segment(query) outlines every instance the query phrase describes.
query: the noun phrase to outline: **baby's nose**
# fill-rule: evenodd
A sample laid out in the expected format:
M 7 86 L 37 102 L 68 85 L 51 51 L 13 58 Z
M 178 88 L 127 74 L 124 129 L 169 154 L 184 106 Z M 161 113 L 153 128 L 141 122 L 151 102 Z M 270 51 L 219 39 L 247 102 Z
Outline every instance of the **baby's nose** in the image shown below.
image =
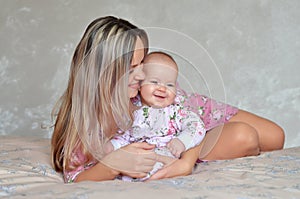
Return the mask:
M 166 86 L 163 84 L 159 84 L 158 86 L 158 90 L 162 91 L 166 91 Z

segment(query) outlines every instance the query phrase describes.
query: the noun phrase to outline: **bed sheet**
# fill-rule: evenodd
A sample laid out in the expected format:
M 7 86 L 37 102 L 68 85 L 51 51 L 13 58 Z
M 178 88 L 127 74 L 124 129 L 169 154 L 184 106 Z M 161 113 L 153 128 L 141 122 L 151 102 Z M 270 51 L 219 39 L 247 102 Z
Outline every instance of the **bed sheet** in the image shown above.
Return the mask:
M 260 198 L 300 198 L 300 147 L 295 147 L 277 151 L 263 153 L 258 156 L 240 158 L 232 160 L 225 160 L 206 162 L 197 165 L 192 175 L 186 176 L 147 182 L 124 182 L 119 180 L 100 182 L 86 182 L 70 184 L 64 184 L 61 174 L 54 171 L 50 164 L 50 140 L 41 138 L 15 137 L 10 137 L 0 136 L 0 198 L 113 198 L 191 198 L 237 198 L 241 199 Z

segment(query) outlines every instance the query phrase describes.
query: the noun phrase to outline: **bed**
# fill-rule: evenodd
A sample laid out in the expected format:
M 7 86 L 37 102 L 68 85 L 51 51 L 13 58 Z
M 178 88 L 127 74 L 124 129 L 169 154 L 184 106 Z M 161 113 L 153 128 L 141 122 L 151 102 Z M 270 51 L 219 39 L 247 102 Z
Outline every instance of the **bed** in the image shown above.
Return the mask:
M 192 175 L 148 182 L 144 183 L 140 182 L 125 182 L 118 180 L 102 182 L 86 182 L 71 184 L 63 184 L 62 175 L 54 171 L 50 164 L 50 140 L 43 138 L 0 136 L 0 198 L 152 198 L 235 198 L 243 199 L 254 198 L 300 198 L 300 147 L 288 148 L 279 151 L 267 152 L 255 157 L 248 157 L 231 160 L 214 161 L 201 163 L 196 166 Z

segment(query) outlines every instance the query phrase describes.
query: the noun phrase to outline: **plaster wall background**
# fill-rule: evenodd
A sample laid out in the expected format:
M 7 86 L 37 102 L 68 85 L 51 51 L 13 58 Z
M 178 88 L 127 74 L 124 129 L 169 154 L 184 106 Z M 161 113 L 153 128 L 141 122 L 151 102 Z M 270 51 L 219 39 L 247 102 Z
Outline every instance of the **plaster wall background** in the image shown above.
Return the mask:
M 283 1 L 279 0 L 246 0 L 206 1 L 190 0 L 186 1 L 176 0 L 154 0 L 150 1 L 126 0 L 112 0 L 108 1 L 100 0 L 58 0 L 54 1 L 38 0 L 19 1 L 15 0 L 0 0 L 0 135 L 13 135 L 51 137 L 52 129 L 41 129 L 41 124 L 47 125 L 51 123 L 50 113 L 53 105 L 66 87 L 70 63 L 73 52 L 87 25 L 94 19 L 101 16 L 112 15 L 127 19 L 140 27 L 144 27 L 149 31 L 150 43 L 153 47 L 166 49 L 174 52 L 180 65 L 180 77 L 184 87 L 213 97 L 275 121 L 285 129 L 286 135 L 285 147 L 300 146 L 300 35 L 300 2 L 296 0 Z

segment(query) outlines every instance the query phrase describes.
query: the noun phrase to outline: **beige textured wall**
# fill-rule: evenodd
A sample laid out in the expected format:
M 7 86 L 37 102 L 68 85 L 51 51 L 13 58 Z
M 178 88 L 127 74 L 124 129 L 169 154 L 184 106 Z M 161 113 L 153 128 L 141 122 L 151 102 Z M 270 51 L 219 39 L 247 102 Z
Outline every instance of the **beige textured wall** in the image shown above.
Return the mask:
M 45 130 L 40 128 L 41 123 L 49 124 L 51 110 L 55 102 L 65 89 L 71 57 L 74 49 L 88 23 L 96 17 L 112 14 L 129 20 L 142 27 L 153 27 L 147 29 L 150 36 L 150 42 L 153 47 L 165 49 L 174 52 L 180 64 L 181 78 L 182 83 L 188 88 L 189 83 L 198 92 L 208 94 L 218 99 L 269 118 L 277 122 L 285 129 L 287 138 L 285 147 L 300 146 L 300 82 L 299 78 L 300 68 L 300 1 L 296 0 L 283 1 L 279 0 L 220 0 L 205 1 L 193 0 L 188 1 L 174 0 L 131 1 L 125 0 L 114 1 L 92 0 L 57 0 L 53 1 L 39 0 L 28 0 L 24 1 L 10 0 L 0 0 L 0 135 L 31 135 L 45 137 L 51 137 L 51 129 Z

